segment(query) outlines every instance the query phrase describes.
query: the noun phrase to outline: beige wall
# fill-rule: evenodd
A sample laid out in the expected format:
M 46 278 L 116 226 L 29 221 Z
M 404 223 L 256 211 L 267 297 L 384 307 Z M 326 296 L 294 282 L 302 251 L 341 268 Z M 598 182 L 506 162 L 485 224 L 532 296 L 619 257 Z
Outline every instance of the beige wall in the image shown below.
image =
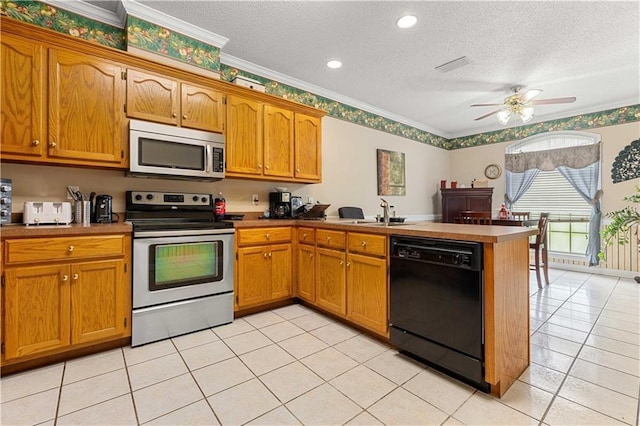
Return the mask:
M 633 194 L 635 185 L 640 185 L 640 179 L 636 179 L 614 184 L 611 177 L 611 167 L 618 153 L 627 145 L 634 140 L 640 138 L 640 122 L 625 124 L 588 130 L 588 132 L 600 134 L 602 142 L 602 211 L 605 213 L 625 207 L 622 197 Z M 504 168 L 504 150 L 512 141 L 502 143 L 478 147 L 469 148 L 452 151 L 450 161 L 450 173 L 451 179 L 457 179 L 459 183 L 469 185 L 473 178 L 484 179 L 484 169 L 488 164 L 495 163 Z M 494 211 L 498 209 L 504 198 L 505 182 L 503 173 L 501 177 L 495 180 L 489 181 L 489 185 L 494 187 L 493 205 Z
M 268 207 L 268 194 L 276 186 L 285 186 L 296 195 L 311 196 L 317 201 L 331 204 L 328 215 L 337 215 L 337 207 L 348 205 L 363 207 L 366 215 L 375 215 L 381 211 L 377 194 L 377 179 L 376 152 L 378 148 L 404 152 L 406 160 L 407 196 L 386 196 L 390 204 L 394 205 L 399 215 L 424 215 L 439 214 L 440 206 L 437 188 L 439 180 L 448 176 L 450 152 L 434 147 L 339 120 L 325 117 L 323 121 L 323 184 L 308 185 L 229 179 L 212 183 L 192 182 L 125 177 L 122 171 L 110 171 L 65 167 L 39 166 L 5 163 L 1 167 L 1 177 L 14 179 L 14 212 L 22 212 L 24 201 L 66 201 L 66 185 L 79 185 L 82 192 L 114 195 L 114 211 L 121 212 L 125 210 L 124 191 L 129 190 L 152 190 L 205 192 L 216 194 L 221 190 L 227 201 L 227 211 L 262 211 Z M 258 206 L 251 205 L 251 194 L 258 194 L 261 200 Z

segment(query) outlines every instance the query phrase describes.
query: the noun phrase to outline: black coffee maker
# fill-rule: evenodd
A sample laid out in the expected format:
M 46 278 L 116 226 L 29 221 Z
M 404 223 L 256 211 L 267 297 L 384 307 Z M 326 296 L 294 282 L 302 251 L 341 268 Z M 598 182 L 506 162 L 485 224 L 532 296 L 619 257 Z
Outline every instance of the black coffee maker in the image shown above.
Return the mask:
M 112 223 L 112 196 L 108 195 L 98 195 L 95 199 L 95 206 L 94 208 L 92 222 L 97 223 Z
M 270 217 L 276 219 L 288 219 L 292 217 L 291 210 L 291 192 L 270 192 L 269 195 L 270 206 L 269 209 L 270 213 Z

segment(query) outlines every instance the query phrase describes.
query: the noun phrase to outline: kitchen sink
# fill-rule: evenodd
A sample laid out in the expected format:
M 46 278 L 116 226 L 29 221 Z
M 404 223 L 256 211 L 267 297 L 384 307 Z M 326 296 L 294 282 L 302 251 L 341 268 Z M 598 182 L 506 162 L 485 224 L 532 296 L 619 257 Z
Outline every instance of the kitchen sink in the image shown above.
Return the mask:
M 362 223 L 369 226 L 379 226 L 386 227 L 384 226 L 393 227 L 397 226 L 412 225 L 417 223 L 415 222 L 390 222 L 388 223 L 377 222 L 373 223 Z

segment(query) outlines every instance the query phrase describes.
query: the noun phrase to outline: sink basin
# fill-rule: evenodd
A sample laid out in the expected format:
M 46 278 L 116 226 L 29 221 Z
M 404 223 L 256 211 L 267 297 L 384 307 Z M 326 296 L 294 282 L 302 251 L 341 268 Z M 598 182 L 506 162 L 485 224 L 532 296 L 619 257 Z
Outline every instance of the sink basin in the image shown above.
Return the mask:
M 374 221 L 362 219 L 357 219 L 350 221 L 347 223 L 354 224 L 375 224 L 376 222 Z
M 376 223 L 366 223 L 366 225 L 371 226 L 377 226 L 386 227 L 384 226 L 393 227 L 399 226 L 412 225 L 416 223 L 417 222 L 391 222 L 387 224 L 379 222 L 374 222 Z

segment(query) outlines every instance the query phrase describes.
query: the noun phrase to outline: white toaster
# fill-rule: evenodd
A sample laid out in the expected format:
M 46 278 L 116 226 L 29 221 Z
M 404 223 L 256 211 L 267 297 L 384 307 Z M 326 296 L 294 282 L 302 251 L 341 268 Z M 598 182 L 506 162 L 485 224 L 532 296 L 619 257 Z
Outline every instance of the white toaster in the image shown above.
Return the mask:
M 23 210 L 23 223 L 27 225 L 61 224 L 68 224 L 72 222 L 72 211 L 70 202 L 40 202 L 32 201 L 30 202 L 25 202 Z

